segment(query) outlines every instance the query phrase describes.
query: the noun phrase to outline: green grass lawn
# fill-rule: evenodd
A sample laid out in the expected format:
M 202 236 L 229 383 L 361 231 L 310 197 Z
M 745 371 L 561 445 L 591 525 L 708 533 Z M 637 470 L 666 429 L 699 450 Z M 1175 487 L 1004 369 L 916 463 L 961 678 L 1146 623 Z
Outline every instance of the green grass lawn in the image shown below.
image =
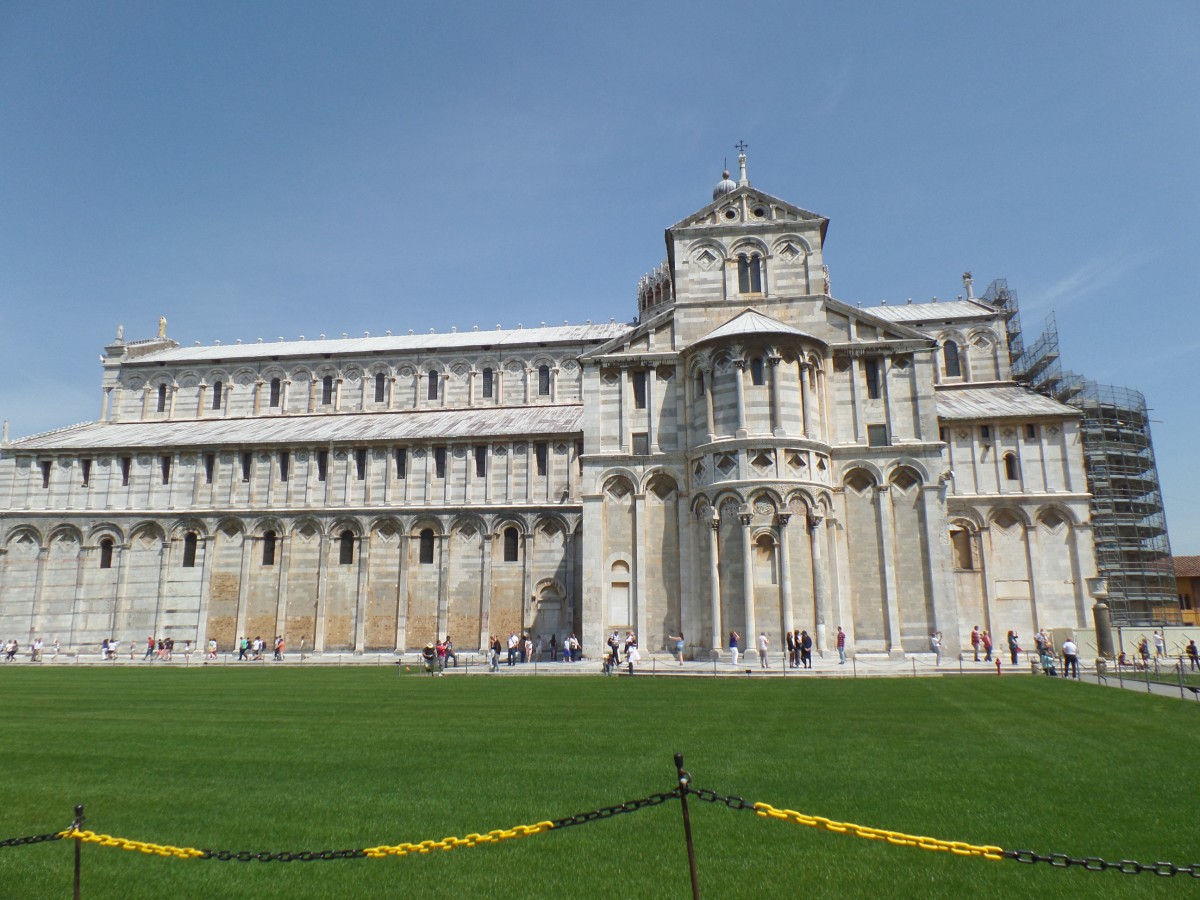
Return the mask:
M 805 680 L 399 677 L 390 669 L 0 669 L 0 838 L 66 827 L 75 803 L 85 803 L 90 828 L 122 837 L 213 849 L 291 851 L 354 848 L 457 835 L 534 822 L 671 789 L 674 752 L 681 751 L 697 785 L 834 819 L 953 840 L 1115 859 L 1200 861 L 1194 783 L 1200 743 L 1200 705 L 1041 677 Z M 683 897 L 689 892 L 679 804 L 495 845 L 403 858 L 279 864 L 164 859 L 89 845 L 83 850 L 83 897 L 125 897 Z M 691 800 L 701 888 L 709 897 L 768 896 L 1180 896 L 1198 882 L 983 861 L 884 844 L 766 819 Z M 72 846 L 58 843 L 0 850 L 0 896 L 68 896 Z

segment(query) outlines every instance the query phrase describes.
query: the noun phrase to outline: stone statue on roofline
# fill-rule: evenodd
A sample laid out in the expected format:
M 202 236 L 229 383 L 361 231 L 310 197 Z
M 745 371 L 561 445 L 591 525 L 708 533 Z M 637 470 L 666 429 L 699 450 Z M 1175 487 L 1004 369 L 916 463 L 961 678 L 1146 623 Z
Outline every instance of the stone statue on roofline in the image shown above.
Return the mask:
M 166 337 L 167 319 L 163 316 L 159 316 L 157 337 L 161 339 Z

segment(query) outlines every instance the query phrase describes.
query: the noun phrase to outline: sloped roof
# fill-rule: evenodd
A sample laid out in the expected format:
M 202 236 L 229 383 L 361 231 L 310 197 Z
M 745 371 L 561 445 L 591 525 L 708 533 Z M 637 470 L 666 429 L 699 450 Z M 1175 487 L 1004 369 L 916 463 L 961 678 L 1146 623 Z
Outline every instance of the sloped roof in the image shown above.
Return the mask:
M 994 316 L 1001 313 L 996 308 L 974 300 L 956 300 L 945 302 L 872 306 L 863 309 L 880 318 L 892 322 L 941 322 L 961 319 Z
M 209 447 L 272 444 L 317 445 L 331 443 L 354 443 L 582 433 L 583 410 L 581 404 L 369 413 L 353 413 L 117 423 L 97 422 L 83 424 L 13 441 L 8 452 L 169 447 Z
M 667 229 L 668 233 L 687 228 L 708 228 L 713 226 L 703 222 L 713 211 L 727 205 L 733 200 L 746 196 L 757 198 L 763 202 L 781 207 L 796 216 L 796 221 L 801 222 L 805 221 L 820 223 L 822 240 L 828 227 L 828 219 L 747 184 L 719 197 L 675 223 Z M 780 225 L 780 220 L 763 220 L 762 222 L 748 223 L 740 221 L 721 223 L 718 227 L 744 229 L 747 224 Z
M 1038 416 L 1075 417 L 1079 415 L 1078 411 L 1071 407 L 1015 384 L 1004 382 L 985 386 L 971 387 L 946 386 L 937 388 L 935 394 L 938 419 L 953 420 L 969 420 L 1034 417 Z
M 330 355 L 395 353 L 415 350 L 442 351 L 462 348 L 503 347 L 544 344 L 591 343 L 607 341 L 624 333 L 632 327 L 626 323 L 605 323 L 601 324 L 569 325 L 516 329 L 419 334 L 318 340 L 265 342 L 261 343 L 180 347 L 153 352 L 125 361 L 125 365 L 205 362 L 219 359 L 224 362 L 275 357 L 316 357 Z
M 1177 578 L 1200 578 L 1200 556 L 1173 556 L 1174 573 Z
M 709 341 L 747 335 L 784 334 L 825 343 L 778 320 L 749 308 L 742 312 L 696 341 L 696 344 Z

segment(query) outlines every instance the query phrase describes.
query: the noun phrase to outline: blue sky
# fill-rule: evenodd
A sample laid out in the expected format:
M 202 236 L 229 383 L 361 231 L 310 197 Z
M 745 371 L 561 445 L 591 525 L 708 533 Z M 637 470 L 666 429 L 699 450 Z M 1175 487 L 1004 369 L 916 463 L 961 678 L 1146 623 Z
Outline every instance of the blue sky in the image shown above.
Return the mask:
M 152 336 L 160 314 L 182 344 L 523 324 L 631 318 L 637 278 L 664 258 L 663 229 L 705 203 L 736 140 L 748 141 L 751 183 L 832 219 L 825 251 L 836 297 L 862 305 L 955 297 L 969 268 L 980 288 L 1000 276 L 1019 292 L 1027 333 L 1055 310 L 1067 365 L 1098 380 L 1140 388 L 1154 409 L 1154 433 L 1175 553 L 1200 554 L 1200 490 L 1188 464 L 1200 440 L 1195 364 L 1200 354 L 1196 209 L 1200 208 L 1200 3 L 1070 3 L 429 4 L 258 2 L 0 2 L 0 411 L 15 437 L 96 417 L 100 403 L 98 353 L 123 322 L 127 339 Z

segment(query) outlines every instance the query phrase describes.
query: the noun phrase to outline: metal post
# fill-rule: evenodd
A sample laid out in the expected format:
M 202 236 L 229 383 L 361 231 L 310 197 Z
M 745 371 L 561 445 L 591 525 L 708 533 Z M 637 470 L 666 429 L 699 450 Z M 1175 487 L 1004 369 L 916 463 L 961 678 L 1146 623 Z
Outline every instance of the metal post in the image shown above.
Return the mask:
M 1184 700 L 1184 680 L 1182 664 L 1182 659 L 1181 657 L 1177 665 L 1177 669 L 1180 693 L 1180 698 Z
M 81 894 L 81 850 L 82 840 L 78 837 L 74 839 L 75 844 L 74 853 L 74 883 L 73 896 L 74 900 L 80 900 Z M 84 806 L 80 804 L 75 806 L 75 817 L 71 827 L 73 831 L 81 831 L 85 820 L 84 813 Z
M 857 665 L 856 654 L 852 659 L 853 676 L 856 680 L 857 676 Z
M 1145 680 L 1147 693 L 1151 693 L 1151 690 L 1149 674 L 1149 664 L 1144 667 L 1145 676 Z
M 687 800 L 687 795 L 690 789 L 690 774 L 683 769 L 683 756 L 680 752 L 674 755 L 679 785 L 681 807 L 687 848 L 693 900 L 699 900 L 698 877 Z

